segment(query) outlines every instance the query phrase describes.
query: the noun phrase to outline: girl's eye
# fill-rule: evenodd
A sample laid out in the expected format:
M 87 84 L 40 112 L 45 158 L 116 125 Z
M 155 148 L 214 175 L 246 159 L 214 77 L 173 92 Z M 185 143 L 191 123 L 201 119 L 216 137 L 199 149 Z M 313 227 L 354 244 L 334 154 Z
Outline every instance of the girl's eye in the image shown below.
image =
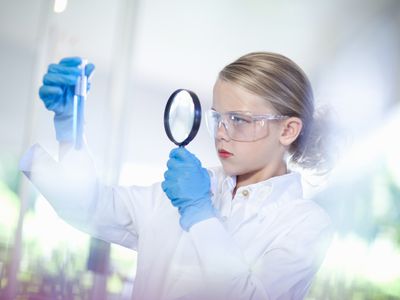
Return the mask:
M 235 125 L 248 124 L 252 122 L 251 118 L 244 116 L 236 115 L 232 115 L 230 119 L 231 119 L 231 120 Z

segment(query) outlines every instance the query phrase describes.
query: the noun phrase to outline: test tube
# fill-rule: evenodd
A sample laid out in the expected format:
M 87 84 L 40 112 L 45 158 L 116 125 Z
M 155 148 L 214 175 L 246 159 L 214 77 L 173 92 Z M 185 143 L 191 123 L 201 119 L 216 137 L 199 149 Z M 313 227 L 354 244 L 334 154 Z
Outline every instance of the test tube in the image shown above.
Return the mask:
M 84 110 L 87 94 L 87 77 L 85 74 L 85 68 L 87 64 L 87 60 L 83 58 L 81 65 L 81 74 L 78 78 L 75 88 L 74 102 L 73 125 L 73 130 L 74 148 L 77 150 L 81 149 L 83 142 L 83 137 L 84 115 Z

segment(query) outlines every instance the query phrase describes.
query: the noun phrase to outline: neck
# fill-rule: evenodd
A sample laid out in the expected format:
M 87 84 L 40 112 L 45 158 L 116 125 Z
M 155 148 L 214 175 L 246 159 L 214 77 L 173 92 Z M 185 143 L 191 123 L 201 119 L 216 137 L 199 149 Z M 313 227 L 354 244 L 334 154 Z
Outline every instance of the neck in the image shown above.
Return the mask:
M 263 181 L 267 180 L 273 177 L 283 175 L 287 173 L 287 167 L 285 161 L 281 161 L 275 165 L 271 165 L 266 167 L 262 169 L 251 172 L 245 174 L 237 175 L 236 181 L 236 185 L 233 192 L 233 198 L 238 188 Z

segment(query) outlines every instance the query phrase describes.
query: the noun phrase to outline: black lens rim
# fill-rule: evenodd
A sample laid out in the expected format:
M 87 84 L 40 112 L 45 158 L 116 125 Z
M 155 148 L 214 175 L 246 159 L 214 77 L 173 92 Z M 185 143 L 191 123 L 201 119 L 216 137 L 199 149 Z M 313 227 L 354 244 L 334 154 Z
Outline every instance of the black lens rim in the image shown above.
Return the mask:
M 186 89 L 178 89 L 172 93 L 167 102 L 166 107 L 164 111 L 164 128 L 166 133 L 168 137 L 172 142 L 178 146 L 185 146 L 192 141 L 197 134 L 200 127 L 201 121 L 201 117 L 202 111 L 200 102 L 198 97 L 193 91 Z M 173 136 L 170 127 L 169 119 L 170 111 L 173 101 L 176 95 L 181 91 L 185 91 L 189 93 L 192 99 L 194 106 L 194 119 L 192 128 L 188 136 L 184 141 L 180 142 L 176 141 Z

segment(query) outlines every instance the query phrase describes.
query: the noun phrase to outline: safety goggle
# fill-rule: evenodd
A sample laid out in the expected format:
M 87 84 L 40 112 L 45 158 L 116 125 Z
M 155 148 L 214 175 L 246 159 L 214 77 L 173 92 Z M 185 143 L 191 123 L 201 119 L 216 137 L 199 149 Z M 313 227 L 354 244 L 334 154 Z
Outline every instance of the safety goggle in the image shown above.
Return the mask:
M 220 113 L 212 109 L 205 112 L 205 116 L 207 128 L 212 137 L 216 138 L 219 128 L 223 125 L 227 135 L 231 140 L 242 142 L 249 142 L 261 139 L 268 135 L 268 121 L 288 119 L 288 116 L 268 114 L 260 115 L 253 115 L 251 112 L 235 111 Z

